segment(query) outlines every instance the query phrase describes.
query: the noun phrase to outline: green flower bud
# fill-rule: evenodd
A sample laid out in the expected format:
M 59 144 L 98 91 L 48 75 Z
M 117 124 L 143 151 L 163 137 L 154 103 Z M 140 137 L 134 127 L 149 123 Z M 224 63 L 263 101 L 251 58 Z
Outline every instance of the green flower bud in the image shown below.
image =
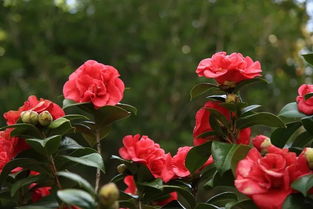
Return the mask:
M 127 167 L 125 164 L 121 164 L 117 166 L 117 169 L 118 173 L 122 174 L 126 171 Z
M 53 118 L 49 112 L 48 111 L 44 111 L 40 113 L 39 116 L 38 115 L 40 125 L 45 126 L 51 125 L 50 124 L 53 120 Z
M 102 187 L 99 192 L 99 197 L 100 203 L 108 208 L 114 206 L 115 202 L 117 202 L 119 198 L 119 191 L 117 187 L 114 183 L 109 183 L 103 186 Z
M 305 148 L 304 151 L 304 155 L 307 161 L 310 168 L 311 169 L 313 169 L 313 148 Z
M 20 116 L 23 123 L 29 123 L 35 125 L 38 123 L 38 113 L 34 111 L 30 110 L 28 111 L 23 111 Z
M 225 102 L 228 103 L 235 103 L 237 101 L 238 97 L 236 94 L 227 94 L 227 96 Z

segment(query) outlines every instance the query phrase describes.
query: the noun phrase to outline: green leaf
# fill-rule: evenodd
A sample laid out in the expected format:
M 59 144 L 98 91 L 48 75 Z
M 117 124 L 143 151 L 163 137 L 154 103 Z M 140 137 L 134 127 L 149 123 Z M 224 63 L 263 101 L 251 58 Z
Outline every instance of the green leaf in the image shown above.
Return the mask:
M 105 126 L 109 125 L 115 121 L 120 120 L 126 118 L 130 116 L 130 112 L 127 111 L 120 107 L 116 106 L 105 106 L 95 110 L 94 115 L 95 113 L 95 118 L 96 126 L 102 129 L 104 125 Z
M 310 117 L 306 117 L 301 119 L 301 121 L 305 129 L 312 134 L 313 134 L 313 118 L 311 115 Z
M 175 200 L 173 201 L 172 201 L 169 203 L 161 207 L 160 209 L 186 209 L 179 201 Z
M 14 183 L 11 187 L 11 196 L 14 196 L 19 189 L 25 186 L 27 186 L 33 183 L 38 181 L 40 178 L 40 176 L 38 175 L 36 176 L 29 176 L 25 178 L 23 178 Z
M 87 116 L 79 114 L 69 114 L 62 117 L 63 118 L 70 120 L 70 121 L 75 120 L 90 120 Z
M 301 123 L 300 122 L 296 122 L 294 123 L 290 123 L 286 125 L 288 127 L 284 128 L 277 128 L 272 134 L 270 138 L 271 138 L 271 140 L 272 144 L 276 146 L 281 148 L 284 147 L 284 146 L 292 135 L 298 130 L 301 125 Z
M 246 200 L 241 200 L 231 205 L 232 206 L 228 209 L 258 209 L 258 207 L 254 204 L 252 200 L 248 199 L 244 199 Z
M 59 207 L 59 205 L 57 201 L 56 195 L 52 194 L 48 196 L 46 196 L 42 198 L 38 201 L 32 204 L 24 206 L 18 207 L 16 208 L 19 209 L 55 209 Z
M 278 116 L 284 120 L 286 122 L 290 122 L 297 121 L 306 116 L 305 114 L 299 112 L 298 110 L 297 103 L 295 102 L 291 102 L 293 103 L 289 103 L 283 107 L 281 111 L 279 112 Z
M 308 53 L 310 54 L 303 54 L 302 56 L 305 60 L 307 62 L 312 65 L 313 65 L 313 53 Z
M 61 141 L 61 137 L 60 135 L 56 135 L 43 139 L 26 139 L 25 141 L 37 152 L 43 155 L 50 155 L 56 152 L 57 151 Z
M 256 125 L 261 125 L 273 127 L 285 127 L 285 125 L 282 120 L 273 114 L 272 113 L 264 112 L 259 112 L 261 113 L 257 113 L 243 117 L 242 117 L 237 120 L 237 128 L 241 129 L 249 127 Z
M 85 190 L 89 193 L 93 195 L 95 195 L 95 192 L 93 188 L 88 181 L 83 178 L 77 174 L 67 171 L 61 171 L 57 173 L 57 175 L 71 180 L 76 183 L 81 188 Z
M 67 109 L 69 108 L 76 107 L 80 108 L 84 110 L 89 109 L 94 109 L 93 105 L 89 102 L 77 103 L 73 101 L 68 99 L 64 99 L 63 102 L 63 109 Z
M 176 192 L 182 197 L 186 200 L 191 208 L 194 208 L 196 203 L 194 196 L 186 189 L 180 186 L 168 185 L 163 185 L 163 188 L 165 192 Z
M 67 204 L 71 205 L 75 205 L 84 209 L 94 209 L 96 206 L 95 200 L 93 198 L 90 194 L 82 190 L 74 189 L 67 189 L 63 190 L 59 190 L 57 193 L 58 198 L 60 199 Z
M 76 163 L 92 167 L 99 168 L 104 174 L 104 171 L 105 173 L 103 160 L 100 154 L 96 153 L 92 153 L 92 154 L 85 155 L 80 157 L 64 156 L 60 156 L 63 158 Z
M 67 133 L 73 129 L 72 124 L 71 126 L 70 120 L 62 117 L 63 118 L 59 118 L 51 122 L 52 123 L 48 126 L 49 130 L 49 135 L 63 135 Z
M 206 203 L 201 203 L 194 209 L 220 209 L 220 207 L 210 204 Z
M 300 192 L 305 196 L 307 196 L 308 191 L 313 187 L 313 174 L 308 174 L 310 175 L 307 175 L 300 177 L 291 184 L 291 187 L 296 190 Z
M 18 123 L 16 124 L 7 126 L 0 128 L 0 131 L 4 130 L 8 128 L 13 128 L 15 129 L 11 132 L 11 136 L 16 136 L 25 138 L 34 137 L 38 138 L 42 138 L 43 136 L 37 127 L 31 124 L 25 123 Z
M 213 88 L 217 88 L 219 87 L 214 84 L 208 83 L 199 83 L 201 84 L 197 84 L 191 89 L 190 94 L 190 96 L 191 100 L 205 93 L 211 89 Z
M 313 97 L 313 93 L 309 93 L 305 95 L 304 98 L 306 100 L 312 97 Z
M 245 107 L 241 110 L 241 114 L 243 114 L 254 110 L 262 106 L 260 105 L 251 105 L 246 107 Z
M 236 112 L 240 112 L 241 109 L 247 106 L 247 104 L 245 103 L 225 103 L 227 102 L 219 104 L 221 106 L 229 110 L 229 111 Z
M 313 208 L 313 203 L 312 199 L 308 198 L 306 198 L 300 194 L 291 194 L 293 195 L 289 195 L 285 200 L 283 204 L 282 209 L 306 209 Z
M 244 80 L 238 83 L 234 89 L 234 92 L 237 92 L 243 88 L 255 83 L 259 83 L 258 82 L 266 84 L 269 83 L 266 80 L 259 77 L 256 78 Z
M 134 107 L 134 106 L 127 104 L 119 103 L 115 106 L 117 106 L 127 111 L 132 113 L 133 115 L 137 115 L 137 108 Z
M 150 182 L 140 182 L 139 184 L 140 186 L 144 186 L 154 188 L 158 190 L 162 190 L 163 188 L 163 181 L 160 179 L 158 178 Z
M 296 136 L 296 137 L 292 143 L 292 147 L 303 148 L 307 146 L 311 143 L 313 139 L 313 135 L 310 133 L 306 131 L 303 132 Z
M 228 203 L 235 202 L 237 201 L 237 197 L 235 193 L 231 192 L 222 192 L 224 193 L 220 193 L 215 195 L 208 200 L 207 203 L 210 203 L 219 207 L 223 207 L 224 206 Z
M 60 148 L 58 149 L 63 150 L 71 150 L 80 149 L 83 147 L 79 144 L 73 139 L 69 137 L 64 137 L 60 144 Z
M 215 165 L 219 172 L 222 174 L 226 171 L 230 169 L 232 169 L 234 173 L 236 168 L 238 161 L 244 158 L 250 149 L 250 147 L 248 146 L 236 144 L 229 144 L 216 141 L 213 141 L 212 146 L 212 153 L 214 160 Z
M 188 169 L 191 172 L 189 173 L 193 173 L 197 170 L 208 160 L 211 153 L 211 146 L 212 142 L 208 142 L 201 145 L 193 147 L 188 153 L 186 157 L 185 164 Z

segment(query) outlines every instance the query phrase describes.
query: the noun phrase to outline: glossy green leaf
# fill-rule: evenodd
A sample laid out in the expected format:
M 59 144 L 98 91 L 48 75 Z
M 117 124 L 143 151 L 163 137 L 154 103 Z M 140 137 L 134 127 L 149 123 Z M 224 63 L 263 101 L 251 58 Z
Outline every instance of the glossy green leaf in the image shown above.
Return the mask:
M 90 103 L 89 102 L 77 103 L 73 101 L 68 99 L 64 99 L 63 102 L 63 109 L 67 109 L 69 108 L 76 107 L 84 109 L 84 110 L 91 109 L 91 110 L 94 109 L 93 105 Z
M 309 54 L 304 54 L 302 55 L 306 62 L 307 62 L 312 65 L 313 65 L 313 53 L 307 53 Z
M 57 151 L 61 141 L 61 137 L 60 135 L 56 135 L 43 139 L 26 139 L 25 141 L 36 151 L 41 154 L 46 155 L 50 155 L 56 152 Z
M 103 160 L 100 154 L 96 153 L 92 153 L 92 154 L 85 155 L 80 157 L 66 156 L 60 156 L 63 158 L 70 161 L 80 164 L 92 167 L 99 168 L 104 174 L 104 171 L 105 173 Z
M 252 84 L 258 83 L 262 83 L 267 84 L 267 81 L 266 80 L 259 77 L 256 78 L 244 80 L 238 83 L 234 89 L 234 92 L 238 92 L 239 91 L 243 88 L 248 86 Z
M 241 110 L 241 114 L 243 114 L 254 110 L 262 106 L 260 105 L 251 105 L 246 107 L 245 107 Z
M 83 147 L 79 144 L 73 139 L 69 137 L 64 137 L 62 141 L 61 139 L 60 148 L 58 149 L 63 150 L 71 150 L 80 149 Z
M 235 193 L 231 192 L 224 192 L 215 195 L 208 200 L 207 199 L 207 203 L 209 203 L 219 207 L 226 207 L 224 206 L 228 203 L 235 202 L 237 201 L 237 195 Z
M 95 118 L 96 126 L 100 128 L 101 129 L 105 126 L 109 125 L 115 121 L 120 120 L 126 118 L 130 116 L 130 112 L 120 107 L 116 106 L 105 106 L 103 107 L 98 109 L 94 112 L 95 116 Z
M 127 111 L 132 113 L 133 115 L 137 115 L 137 108 L 131 105 L 122 103 L 117 103 L 119 104 L 115 105 Z
M 42 134 L 37 127 L 31 124 L 25 123 L 18 123 L 16 124 L 7 126 L 0 128 L 0 131 L 4 130 L 8 128 L 13 128 L 15 129 L 11 132 L 11 136 L 16 136 L 26 138 L 32 137 L 41 138 L 44 136 Z
M 191 192 L 184 188 L 180 186 L 168 185 L 163 185 L 163 187 L 164 191 L 169 192 L 176 192 L 187 201 L 190 207 L 190 208 L 194 208 L 196 204 L 196 202 L 194 197 Z
M 221 106 L 227 109 L 232 112 L 241 112 L 239 111 L 248 105 L 245 103 L 225 103 L 227 102 L 219 104 Z
M 62 117 L 63 118 L 70 120 L 70 121 L 75 120 L 90 120 L 87 116 L 79 114 L 68 114 Z
M 279 112 L 278 116 L 284 120 L 286 122 L 290 122 L 297 121 L 306 116 L 305 114 L 299 112 L 298 110 L 297 103 L 295 102 L 291 102 L 293 103 L 289 103 L 283 107 L 281 111 Z
M 213 88 L 217 88 L 219 87 L 214 84 L 208 83 L 199 83 L 201 84 L 197 84 L 191 89 L 190 94 L 190 96 L 191 100 L 207 92 L 211 89 Z
M 258 207 L 254 204 L 252 200 L 248 199 L 244 199 L 246 200 L 241 200 L 231 205 L 229 209 L 258 209 Z
M 49 128 L 49 135 L 63 135 L 71 131 L 73 128 L 71 124 L 69 119 L 63 118 L 59 118 L 53 121 L 52 121 L 48 128 Z
M 38 181 L 40 178 L 40 176 L 38 175 L 36 176 L 29 176 L 25 178 L 23 178 L 14 183 L 11 187 L 11 196 L 14 196 L 19 189 L 23 187 L 27 186 L 33 183 Z
M 79 187 L 85 190 L 89 193 L 93 195 L 95 195 L 95 192 L 93 188 L 88 181 L 83 178 L 77 174 L 67 171 L 61 171 L 57 173 L 57 175 L 71 180 L 76 183 Z
M 300 177 L 291 184 L 291 187 L 296 190 L 300 192 L 305 196 L 307 196 L 308 191 L 313 187 L 313 174 L 308 174 L 310 175 L 307 175 Z
M 250 150 L 250 147 L 248 146 L 236 144 L 229 144 L 221 142 L 215 141 L 213 141 L 212 146 L 212 157 L 213 155 L 215 165 L 219 172 L 222 174 L 231 168 L 234 172 L 238 161 L 244 158 L 249 150 Z
M 195 209 L 219 209 L 221 208 L 212 204 L 204 203 L 200 203 L 200 205 L 199 203 Z
M 310 145 L 310 144 L 313 140 L 313 135 L 310 133 L 306 131 L 303 132 L 296 136 L 293 142 L 292 143 L 292 147 L 304 148 L 305 147 Z
M 160 190 L 162 190 L 163 186 L 163 181 L 160 179 L 158 178 L 150 182 L 142 182 L 138 184 L 141 186 L 142 186 L 154 188 Z
M 305 198 L 303 195 L 299 194 L 290 194 L 285 200 L 283 204 L 282 209 L 308 209 L 313 208 L 313 203 L 312 199 L 308 198 Z
M 265 112 L 259 112 L 261 113 L 257 113 L 243 117 L 239 118 L 237 121 L 237 128 L 241 129 L 249 127 L 256 125 L 262 125 L 272 127 L 285 127 L 285 125 L 282 120 L 278 117 L 271 113 Z
M 311 115 L 310 117 L 306 117 L 301 119 L 301 121 L 305 129 L 312 134 L 313 134 L 313 118 Z
M 208 142 L 201 145 L 193 147 L 188 153 L 186 157 L 185 164 L 188 169 L 191 172 L 189 173 L 193 173 L 197 170 L 208 160 L 211 153 L 211 146 L 212 142 Z
M 284 146 L 292 135 L 298 130 L 301 125 L 301 123 L 300 122 L 296 122 L 294 123 L 290 123 L 286 125 L 288 127 L 284 128 L 277 128 L 273 133 L 272 131 L 271 140 L 272 144 L 276 146 L 281 148 L 284 147 Z
M 171 202 L 161 207 L 160 209 L 186 209 L 180 202 L 175 200 L 176 201 L 171 201 Z
M 64 202 L 70 205 L 75 205 L 84 209 L 95 209 L 96 205 L 95 201 L 92 196 L 88 193 L 82 190 L 74 189 L 67 189 L 63 190 L 59 190 L 57 193 L 58 198 L 62 200 Z

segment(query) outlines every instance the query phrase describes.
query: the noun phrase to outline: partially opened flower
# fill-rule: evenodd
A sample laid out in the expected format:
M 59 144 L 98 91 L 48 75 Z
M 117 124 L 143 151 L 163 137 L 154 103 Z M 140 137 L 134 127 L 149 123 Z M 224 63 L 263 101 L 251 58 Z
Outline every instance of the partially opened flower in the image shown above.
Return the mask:
M 262 72 L 260 63 L 258 61 L 254 62 L 249 56 L 245 57 L 240 53 L 233 53 L 227 56 L 226 52 L 218 52 L 210 58 L 203 59 L 199 64 L 196 70 L 197 75 L 215 79 L 218 83 L 226 85 L 230 83 L 235 84 L 243 80 L 251 79 L 261 75 L 261 71 Z

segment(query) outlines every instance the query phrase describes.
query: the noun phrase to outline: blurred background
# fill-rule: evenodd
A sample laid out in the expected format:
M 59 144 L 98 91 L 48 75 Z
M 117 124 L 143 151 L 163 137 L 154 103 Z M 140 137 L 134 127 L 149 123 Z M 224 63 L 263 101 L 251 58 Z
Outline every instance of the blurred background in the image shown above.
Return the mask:
M 263 104 L 262 110 L 278 113 L 284 104 L 295 101 L 297 88 L 303 83 L 312 83 L 312 68 L 306 66 L 300 54 L 311 51 L 313 40 L 310 14 L 313 7 L 311 1 L 297 0 L 160 0 L 155 1 L 147 0 L 0 0 L 0 114 L 10 109 L 18 109 L 31 93 L 61 104 L 62 87 L 68 76 L 87 59 L 93 59 L 106 64 L 115 66 L 120 72 L 125 84 L 129 87 L 122 102 L 136 106 L 139 111 L 137 116 L 118 122 L 103 145 L 112 147 L 111 152 L 115 153 L 124 135 L 140 133 L 147 135 L 159 142 L 166 150 L 174 152 L 178 146 L 192 145 L 192 132 L 194 124 L 194 115 L 204 102 L 203 98 L 189 102 L 189 92 L 192 86 L 207 79 L 198 78 L 194 72 L 200 60 L 209 57 L 217 51 L 240 52 L 262 62 L 263 74 L 269 85 L 256 85 L 245 90 L 242 97 L 251 104 Z M 261 133 L 263 129 L 255 129 L 254 134 Z M 4 121 L 1 117 L 0 126 L 4 125 Z

